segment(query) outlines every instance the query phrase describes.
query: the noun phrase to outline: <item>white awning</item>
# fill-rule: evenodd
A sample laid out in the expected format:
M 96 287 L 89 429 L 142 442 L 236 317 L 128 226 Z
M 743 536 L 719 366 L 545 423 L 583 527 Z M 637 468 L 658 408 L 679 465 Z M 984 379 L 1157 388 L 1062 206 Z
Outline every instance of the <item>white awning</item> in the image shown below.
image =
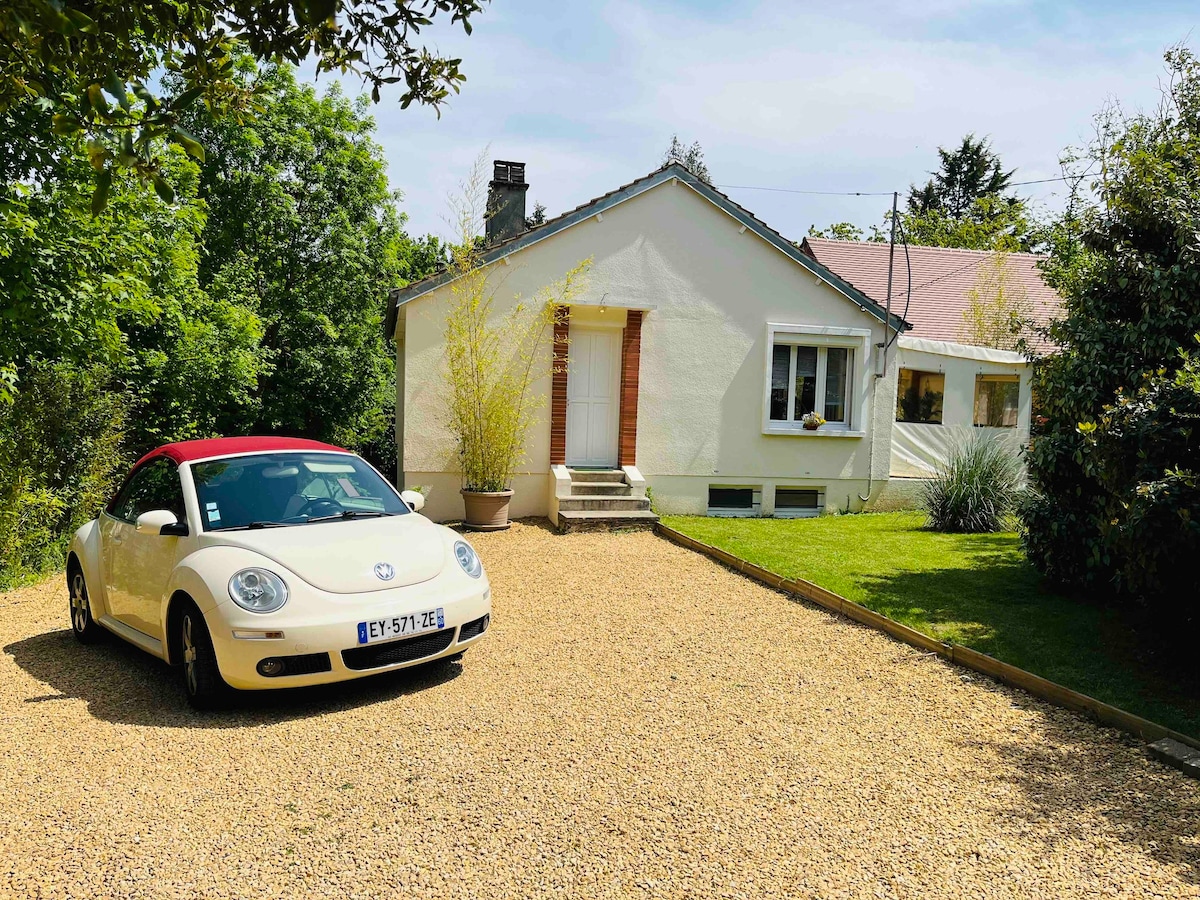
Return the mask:
M 898 347 L 904 349 L 946 356 L 979 360 L 996 363 L 1014 365 L 1025 365 L 1029 363 L 1028 357 L 1016 352 L 950 342 L 931 340 L 901 334 L 898 339 Z

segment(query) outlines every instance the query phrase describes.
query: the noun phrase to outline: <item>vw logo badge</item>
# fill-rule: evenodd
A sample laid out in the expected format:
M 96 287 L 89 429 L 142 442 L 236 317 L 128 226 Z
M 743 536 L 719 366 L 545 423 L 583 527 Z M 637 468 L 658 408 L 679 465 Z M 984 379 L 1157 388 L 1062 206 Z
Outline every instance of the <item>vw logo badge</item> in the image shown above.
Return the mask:
M 382 562 L 374 565 L 374 572 L 379 579 L 386 581 L 391 580 L 395 574 L 395 568 L 390 564 Z

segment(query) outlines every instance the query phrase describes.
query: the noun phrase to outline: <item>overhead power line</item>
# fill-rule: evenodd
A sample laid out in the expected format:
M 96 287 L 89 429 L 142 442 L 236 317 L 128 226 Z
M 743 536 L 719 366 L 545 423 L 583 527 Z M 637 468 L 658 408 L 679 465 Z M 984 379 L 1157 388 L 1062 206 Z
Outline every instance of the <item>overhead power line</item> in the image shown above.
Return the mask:
M 762 186 L 717 184 L 713 186 L 724 189 L 751 190 L 807 195 L 838 196 L 856 196 L 871 197 L 892 196 L 892 191 L 881 192 L 873 191 L 833 191 L 792 189 Z M 1011 183 L 1005 187 L 1015 187 L 1072 180 L 1071 176 L 1059 176 L 1055 177 Z
M 756 190 L 797 194 L 835 196 L 891 196 L 893 192 L 837 191 L 803 190 L 755 186 L 716 184 L 715 187 L 728 189 Z

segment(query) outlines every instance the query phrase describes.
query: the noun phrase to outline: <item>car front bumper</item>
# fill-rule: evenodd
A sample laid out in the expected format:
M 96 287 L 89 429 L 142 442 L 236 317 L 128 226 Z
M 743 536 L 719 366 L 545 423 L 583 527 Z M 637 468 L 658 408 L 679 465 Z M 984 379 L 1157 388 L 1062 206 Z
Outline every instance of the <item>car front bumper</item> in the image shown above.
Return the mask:
M 456 654 L 477 643 L 490 625 L 490 587 L 485 576 L 479 580 L 439 577 L 422 584 L 359 595 L 329 595 L 305 585 L 300 596 L 290 596 L 286 615 L 255 615 L 227 601 L 207 617 L 221 676 L 231 686 L 244 691 L 316 685 L 343 681 L 416 665 Z M 359 622 L 390 618 L 437 608 L 444 609 L 444 627 L 392 640 L 361 645 L 358 641 Z M 260 672 L 260 663 L 268 659 L 280 660 L 284 673 L 269 677 Z M 245 637 L 275 633 L 283 637 Z

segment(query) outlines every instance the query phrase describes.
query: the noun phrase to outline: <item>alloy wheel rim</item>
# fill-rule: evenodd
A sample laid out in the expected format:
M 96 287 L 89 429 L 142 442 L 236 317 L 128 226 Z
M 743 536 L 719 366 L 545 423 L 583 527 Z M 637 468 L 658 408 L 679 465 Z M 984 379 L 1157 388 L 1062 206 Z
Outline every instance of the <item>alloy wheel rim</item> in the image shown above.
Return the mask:
M 186 681 L 189 692 L 195 694 L 198 687 L 197 683 L 195 663 L 196 657 L 196 650 L 193 632 L 193 622 L 191 616 L 185 614 L 183 621 L 182 636 L 183 655 Z
M 77 573 L 73 576 L 71 595 L 72 622 L 76 631 L 82 633 L 87 627 L 89 614 L 88 605 L 85 593 L 84 581 L 82 575 Z

